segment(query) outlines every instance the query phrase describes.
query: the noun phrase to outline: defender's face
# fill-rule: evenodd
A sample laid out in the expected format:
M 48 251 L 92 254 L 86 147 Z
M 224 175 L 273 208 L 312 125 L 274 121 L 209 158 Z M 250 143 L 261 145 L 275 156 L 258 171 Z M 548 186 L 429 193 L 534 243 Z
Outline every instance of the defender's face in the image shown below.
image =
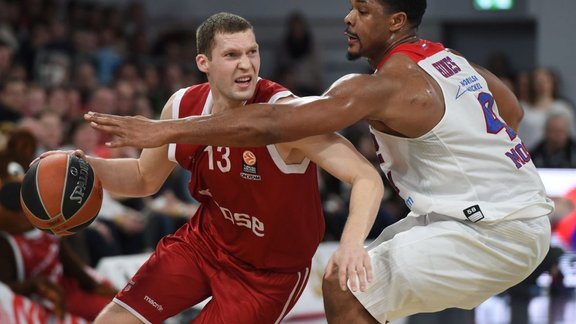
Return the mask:
M 345 34 L 348 38 L 348 46 L 347 53 L 350 60 L 357 59 L 361 57 L 373 58 L 377 57 L 386 50 L 390 34 L 388 25 L 389 17 L 384 8 L 378 0 L 350 0 L 351 7 L 350 11 L 344 19 L 346 26 L 346 30 Z
M 212 89 L 227 99 L 234 101 L 242 101 L 250 99 L 255 91 L 260 65 L 260 58 L 258 46 L 256 42 L 255 36 L 252 30 L 245 31 L 231 34 L 224 34 L 220 33 L 215 36 L 215 44 L 212 50 L 212 56 L 210 60 L 206 59 L 204 72 L 207 73 Z

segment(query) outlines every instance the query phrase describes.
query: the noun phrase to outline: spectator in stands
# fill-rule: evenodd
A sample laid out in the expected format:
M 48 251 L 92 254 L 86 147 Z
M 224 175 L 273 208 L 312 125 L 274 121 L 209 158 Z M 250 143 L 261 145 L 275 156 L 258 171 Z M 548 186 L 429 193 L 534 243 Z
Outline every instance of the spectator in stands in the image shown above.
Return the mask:
M 535 165 L 540 168 L 576 168 L 576 142 L 571 134 L 571 125 L 572 121 L 566 113 L 556 112 L 548 115 L 545 126 L 544 137 L 531 152 L 532 159 Z
M 0 82 L 6 79 L 12 66 L 14 51 L 8 43 L 0 38 Z
M 28 89 L 26 99 L 26 103 L 22 112 L 22 116 L 36 116 L 40 114 L 40 112 L 46 109 L 47 103 L 47 95 L 46 90 L 44 87 L 37 85 L 31 85 Z
M 67 126 L 64 122 L 59 114 L 55 112 L 48 110 L 44 110 L 40 115 L 38 119 L 39 124 L 41 129 L 40 137 L 37 138 L 39 146 L 38 146 L 40 154 L 42 152 L 58 149 L 63 143 L 64 135 Z
M 515 94 L 516 94 L 521 105 L 524 107 L 529 103 L 533 101 L 534 95 L 532 89 L 532 79 L 530 71 L 521 71 L 516 74 L 515 79 L 514 88 Z
M 93 110 L 95 109 L 99 111 L 108 111 L 116 113 L 117 112 L 116 105 L 117 97 L 116 99 L 116 94 L 110 87 L 100 86 L 91 92 L 89 97 L 87 101 L 87 108 Z
M 10 79 L 0 83 L 0 121 L 6 121 L 17 122 L 22 116 L 22 112 L 26 104 L 27 85 L 23 80 Z
M 575 113 L 574 108 L 570 103 L 559 96 L 559 82 L 558 77 L 551 69 L 545 68 L 537 68 L 532 73 L 532 88 L 533 96 L 530 102 L 524 103 L 524 117 L 520 124 L 519 133 L 524 143 L 531 151 L 535 146 L 544 136 L 544 127 L 548 115 L 555 112 L 565 113 L 573 122 Z M 574 129 L 574 122 L 570 128 Z
M 285 33 L 280 43 L 276 48 L 275 58 L 276 80 L 284 82 L 287 75 L 291 75 L 294 79 L 294 86 L 290 88 L 295 94 L 300 96 L 313 95 L 318 95 L 324 90 L 322 72 L 322 63 L 311 29 L 304 15 L 299 12 L 294 12 L 288 18 Z

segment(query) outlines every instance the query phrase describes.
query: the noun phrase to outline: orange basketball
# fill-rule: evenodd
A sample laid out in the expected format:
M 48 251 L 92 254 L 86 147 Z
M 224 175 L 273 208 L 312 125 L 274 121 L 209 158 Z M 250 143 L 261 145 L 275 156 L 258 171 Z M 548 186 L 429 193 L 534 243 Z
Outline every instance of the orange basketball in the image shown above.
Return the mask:
M 20 199 L 24 214 L 35 227 L 59 236 L 65 236 L 73 234 L 87 227 L 97 216 L 101 207 L 103 196 L 101 182 L 89 164 L 84 160 L 78 157 L 64 153 L 50 155 L 37 161 L 26 173 L 21 187 Z

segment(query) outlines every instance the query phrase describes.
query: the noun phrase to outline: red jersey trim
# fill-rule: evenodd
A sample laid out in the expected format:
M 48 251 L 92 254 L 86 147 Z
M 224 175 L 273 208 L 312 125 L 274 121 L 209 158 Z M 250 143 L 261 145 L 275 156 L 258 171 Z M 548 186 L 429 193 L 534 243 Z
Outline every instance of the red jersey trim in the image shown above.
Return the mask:
M 415 43 L 409 43 L 401 44 L 392 49 L 381 61 L 377 66 L 377 70 L 381 68 L 388 59 L 393 55 L 399 53 L 403 54 L 411 58 L 414 62 L 418 62 L 437 53 L 446 49 L 442 44 L 428 41 L 428 40 L 421 39 Z

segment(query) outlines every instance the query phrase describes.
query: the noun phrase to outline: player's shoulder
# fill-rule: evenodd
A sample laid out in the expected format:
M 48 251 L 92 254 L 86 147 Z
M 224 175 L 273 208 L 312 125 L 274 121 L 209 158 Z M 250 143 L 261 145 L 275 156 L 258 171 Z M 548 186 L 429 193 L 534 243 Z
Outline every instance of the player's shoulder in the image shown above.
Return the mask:
M 254 94 L 251 100 L 248 101 L 248 104 L 253 103 L 270 102 L 274 102 L 280 98 L 285 97 L 294 96 L 287 88 L 282 85 L 270 80 L 259 78 L 256 87 Z
M 267 79 L 259 78 L 257 82 L 257 91 L 270 92 L 287 91 L 288 89 L 282 85 L 276 82 Z
M 175 94 L 177 94 L 179 90 L 180 91 L 184 92 L 184 95 L 191 94 L 197 95 L 203 93 L 207 93 L 211 90 L 210 85 L 207 81 L 203 83 L 197 84 L 178 90 Z
M 335 81 L 326 93 L 332 96 L 343 96 L 359 100 L 376 99 L 387 96 L 391 89 L 390 84 L 396 78 L 383 74 L 375 73 L 373 74 L 348 74 Z

